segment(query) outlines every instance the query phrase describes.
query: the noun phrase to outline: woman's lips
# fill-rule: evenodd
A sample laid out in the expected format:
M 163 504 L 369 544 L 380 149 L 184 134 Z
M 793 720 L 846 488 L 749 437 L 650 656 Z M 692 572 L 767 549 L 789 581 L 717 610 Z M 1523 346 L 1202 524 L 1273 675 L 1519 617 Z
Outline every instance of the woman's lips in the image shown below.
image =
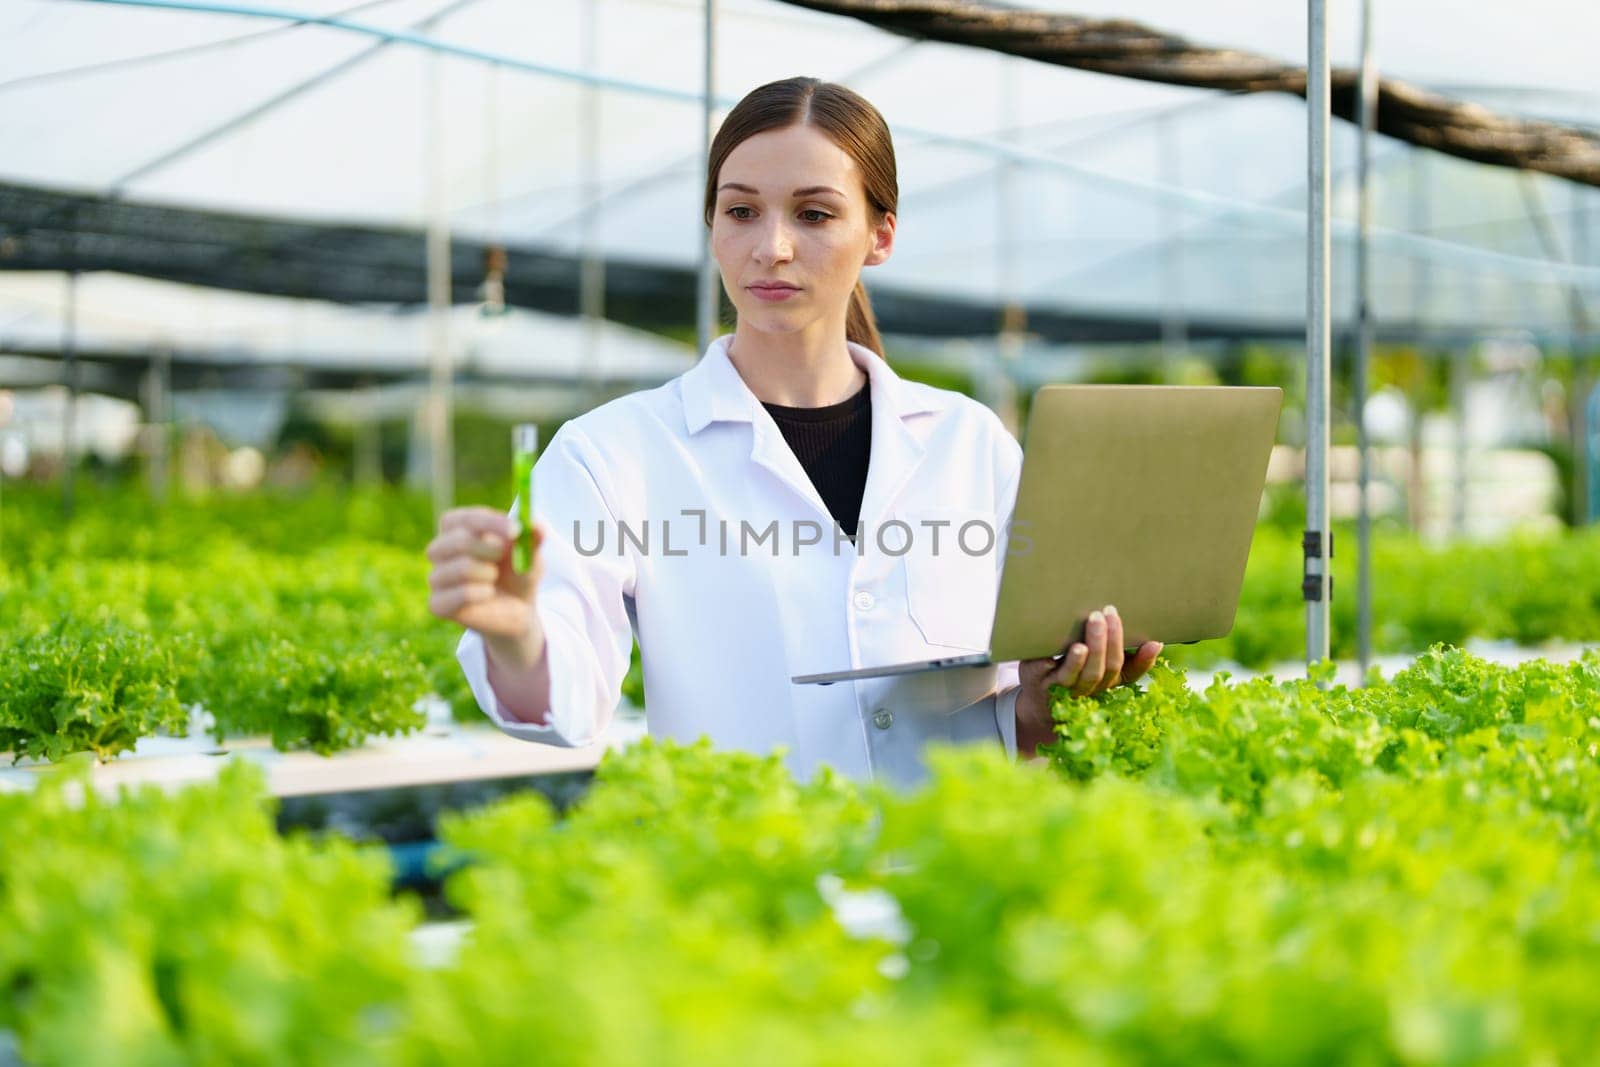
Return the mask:
M 749 290 L 761 300 L 769 302 L 780 302 L 797 294 L 800 290 L 792 288 L 765 288 L 757 286 L 749 286 Z

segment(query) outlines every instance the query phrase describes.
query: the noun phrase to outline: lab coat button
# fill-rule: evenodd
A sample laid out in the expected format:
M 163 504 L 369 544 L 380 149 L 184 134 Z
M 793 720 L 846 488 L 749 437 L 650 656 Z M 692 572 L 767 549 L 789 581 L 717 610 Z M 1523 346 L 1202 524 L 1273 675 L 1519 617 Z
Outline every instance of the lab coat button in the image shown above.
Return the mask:
M 881 730 L 887 730 L 891 725 L 893 721 L 893 714 L 888 708 L 880 708 L 875 713 L 873 717 L 874 725 Z
M 853 599 L 854 604 L 857 609 L 863 611 L 870 610 L 875 604 L 875 598 L 873 594 L 867 591 L 863 590 L 857 592 Z

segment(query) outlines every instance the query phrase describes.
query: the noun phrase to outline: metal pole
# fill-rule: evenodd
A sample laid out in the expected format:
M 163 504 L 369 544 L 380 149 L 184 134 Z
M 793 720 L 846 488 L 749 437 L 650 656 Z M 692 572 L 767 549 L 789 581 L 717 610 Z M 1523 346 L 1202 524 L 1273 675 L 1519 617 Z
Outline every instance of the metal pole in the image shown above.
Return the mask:
M 66 276 L 66 282 L 63 350 L 65 381 L 67 391 L 63 424 L 63 463 L 62 504 L 64 518 L 69 520 L 73 517 L 75 500 L 75 453 L 77 449 L 76 430 L 79 391 L 79 370 L 76 347 L 78 272 L 70 269 Z
M 718 314 L 720 302 L 720 280 L 717 267 L 710 254 L 709 233 L 701 240 L 697 295 L 697 348 L 702 354 L 710 343 L 718 327 Z M 702 154 L 702 188 L 711 180 L 708 171 L 710 146 L 714 135 L 714 60 L 716 0 L 705 0 L 703 34 L 703 108 L 706 150 Z
M 1413 327 L 1416 332 L 1417 358 L 1413 367 L 1414 375 L 1404 386 L 1411 417 L 1407 430 L 1406 461 L 1406 518 L 1409 531 L 1420 535 L 1425 525 L 1426 483 L 1422 434 L 1422 378 L 1425 374 L 1428 357 L 1426 331 L 1433 291 L 1432 263 L 1425 258 L 1415 258 L 1412 271 L 1413 309 Z M 1411 153 L 1409 223 L 1412 233 L 1423 234 L 1431 229 L 1430 189 L 1431 159 L 1422 149 Z M 1476 274 L 1468 274 L 1468 285 L 1476 278 Z
M 1588 303 L 1581 283 L 1574 281 L 1567 289 L 1569 313 L 1569 350 L 1571 381 L 1568 409 L 1568 421 L 1573 463 L 1569 488 L 1569 520 L 1574 527 L 1586 525 L 1593 507 L 1589 499 L 1588 394 L 1593 384 L 1588 371 L 1588 361 L 1580 354 L 1590 322 Z M 1540 185 L 1530 173 L 1522 172 L 1518 176 L 1527 213 L 1550 260 L 1582 267 L 1587 254 L 1585 229 L 1578 186 L 1572 185 L 1573 240 L 1569 248 L 1564 249 L 1546 208 Z
M 1184 261 L 1183 228 L 1185 211 L 1181 203 L 1169 199 L 1162 207 L 1163 228 L 1166 234 L 1168 250 L 1163 262 L 1163 305 L 1161 319 L 1162 341 L 1162 381 L 1170 381 L 1171 366 L 1187 348 L 1187 326 L 1184 296 Z M 1181 146 L 1179 139 L 1181 128 L 1173 115 L 1163 115 L 1159 124 L 1163 181 L 1175 187 L 1182 185 Z
M 1450 351 L 1449 374 L 1450 395 L 1455 424 L 1454 447 L 1454 493 L 1452 521 L 1453 534 L 1458 540 L 1467 534 L 1469 445 L 1469 430 L 1467 406 L 1471 349 L 1463 346 L 1453 346 Z
M 580 313 L 583 325 L 583 376 L 585 380 L 585 395 L 597 400 L 593 393 L 595 379 L 602 377 L 598 363 L 601 325 L 604 313 L 604 262 L 598 246 L 597 225 L 599 210 L 591 206 L 581 217 Z M 583 203 L 590 205 L 598 204 L 600 191 L 598 155 L 600 138 L 601 104 L 600 88 L 589 84 L 583 91 L 580 127 L 580 184 Z M 583 9 L 581 56 L 585 71 L 598 68 L 598 0 L 589 0 Z
M 997 301 L 1001 314 L 994 355 L 990 362 L 992 405 L 1002 422 L 1014 436 L 1021 437 L 1020 414 L 1015 385 L 1026 321 L 1026 310 L 1017 293 L 1016 244 L 1016 163 L 1011 158 L 1001 158 L 996 169 L 996 237 Z M 1000 55 L 1000 135 L 1008 141 L 1017 141 L 1020 123 L 1017 113 L 1020 104 L 1014 60 Z
M 441 56 L 431 52 L 428 59 L 428 112 L 426 128 L 425 166 L 427 223 L 426 244 L 430 381 L 427 411 L 433 509 L 436 518 L 453 505 L 452 368 L 449 314 L 452 301 L 452 279 L 444 149 L 444 121 L 441 85 Z
M 148 487 L 153 498 L 164 502 L 168 495 L 169 473 L 168 425 L 170 420 L 170 383 L 171 351 L 165 347 L 158 349 L 147 370 L 145 386 L 146 436 Z
M 1307 524 L 1303 542 L 1304 565 L 1302 591 L 1307 604 L 1307 664 L 1329 658 L 1330 559 L 1333 548 L 1328 516 L 1328 472 L 1330 365 L 1330 249 L 1328 148 L 1330 120 L 1330 76 L 1326 40 L 1326 0 L 1308 0 L 1308 206 L 1308 321 L 1307 325 L 1306 464 Z
M 1596 449 L 1591 437 L 1595 430 L 1590 418 L 1595 380 L 1587 350 L 1593 325 L 1588 306 L 1578 285 L 1574 285 L 1569 296 L 1573 329 L 1572 347 L 1575 421 L 1574 461 L 1574 517 L 1576 525 L 1585 526 L 1595 521 L 1600 505 L 1593 490 L 1595 483 L 1594 464 Z M 1573 182 L 1571 188 L 1573 229 L 1570 262 L 1580 266 L 1589 266 L 1589 238 L 1586 209 L 1589 197 L 1585 190 Z
M 369 488 L 382 486 L 382 466 L 381 427 L 378 409 L 378 390 L 369 376 L 356 390 L 354 441 L 354 480 L 356 485 Z
M 1587 460 L 1590 473 L 1590 482 L 1588 495 L 1589 509 L 1586 523 L 1591 525 L 1600 521 L 1600 477 L 1596 477 L 1596 472 L 1600 472 L 1600 435 L 1594 432 L 1593 427 L 1600 423 L 1600 387 L 1591 386 L 1586 409 L 1586 423 L 1589 428 L 1589 437 L 1587 451 Z M 1591 372 L 1590 381 L 1595 377 Z
M 6 428 L 11 420 L 14 410 L 14 398 L 8 390 L 0 389 L 0 571 L 5 567 L 3 496 L 5 480 L 8 476 L 6 458 L 13 435 Z
M 1361 50 L 1359 90 L 1360 131 L 1358 157 L 1357 310 L 1357 343 L 1353 379 L 1353 403 L 1359 455 L 1358 486 L 1358 562 L 1357 653 L 1363 684 L 1372 659 L 1372 541 L 1370 498 L 1371 450 L 1365 413 L 1374 329 L 1371 301 L 1370 241 L 1371 219 L 1371 141 L 1376 122 L 1379 87 L 1376 61 L 1372 41 L 1372 0 L 1363 0 L 1360 45 Z

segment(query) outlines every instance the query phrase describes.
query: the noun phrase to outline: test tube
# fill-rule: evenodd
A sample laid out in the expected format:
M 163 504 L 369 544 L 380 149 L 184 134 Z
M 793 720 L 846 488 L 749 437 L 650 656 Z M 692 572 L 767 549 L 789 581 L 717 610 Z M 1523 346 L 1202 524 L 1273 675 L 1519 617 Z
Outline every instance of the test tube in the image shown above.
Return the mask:
M 514 569 L 519 573 L 526 573 L 531 565 L 533 553 L 532 474 L 538 450 L 538 425 L 531 423 L 516 424 L 512 432 L 514 484 L 519 531 L 513 550 Z

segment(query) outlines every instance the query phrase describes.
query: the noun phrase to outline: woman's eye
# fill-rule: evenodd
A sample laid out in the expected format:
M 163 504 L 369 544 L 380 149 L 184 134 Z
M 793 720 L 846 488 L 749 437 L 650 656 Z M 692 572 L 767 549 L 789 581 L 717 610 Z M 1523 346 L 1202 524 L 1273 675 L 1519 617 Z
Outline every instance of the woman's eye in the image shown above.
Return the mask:
M 800 212 L 800 216 L 806 221 L 814 223 L 821 223 L 833 217 L 827 212 L 817 209 L 807 209 Z M 752 215 L 752 209 L 742 205 L 737 205 L 726 210 L 726 214 L 741 221 L 748 220 Z

